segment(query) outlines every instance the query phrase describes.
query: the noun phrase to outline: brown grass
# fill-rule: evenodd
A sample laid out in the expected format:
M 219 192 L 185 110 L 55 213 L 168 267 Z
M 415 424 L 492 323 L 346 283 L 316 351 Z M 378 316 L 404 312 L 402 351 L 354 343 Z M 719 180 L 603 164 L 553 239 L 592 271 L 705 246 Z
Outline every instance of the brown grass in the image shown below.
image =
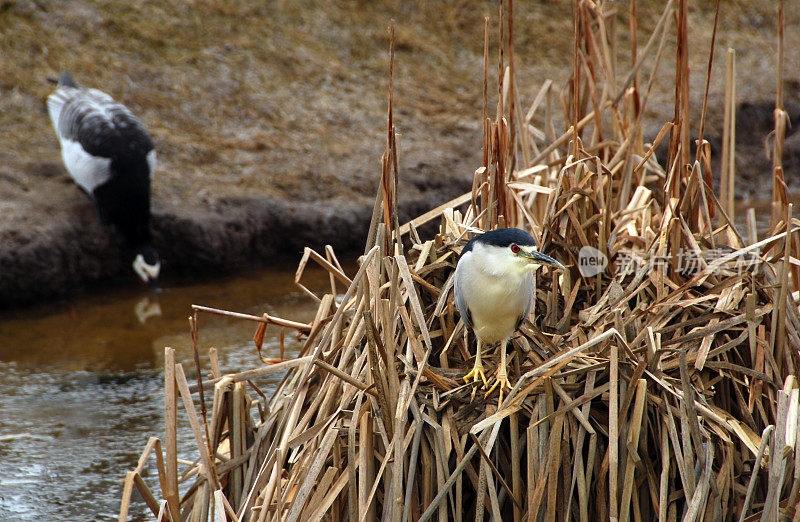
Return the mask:
M 508 84 L 517 76 L 501 67 L 497 85 L 504 96 L 484 122 L 484 164 L 475 171 L 474 191 L 401 227 L 396 221 L 397 158 L 392 104 L 373 221 L 357 274 L 348 279 L 330 249 L 323 255 L 307 250 L 297 276 L 311 258 L 331 271 L 331 293 L 320 296 L 318 313 L 309 326 L 273 318 L 244 317 L 304 332 L 305 342 L 300 358 L 229 376 L 212 367 L 213 379 L 191 388 L 168 348 L 165 360 L 167 425 L 166 458 L 157 439 L 150 441 L 137 469 L 128 474 L 120 519 L 124 519 L 134 486 L 160 520 L 194 517 L 198 520 L 483 520 L 487 513 L 496 520 L 604 520 L 799 519 L 800 443 L 797 369 L 800 362 L 800 314 L 795 294 L 800 288 L 793 264 L 800 258 L 799 221 L 790 205 L 776 196 L 773 225 L 765 238 L 742 239 L 707 180 L 712 161 L 702 143 L 696 159 L 689 154 L 688 11 L 683 0 L 670 1 L 660 32 L 641 59 L 649 63 L 639 76 L 614 73 L 619 42 L 600 6 L 575 0 L 574 74 L 563 91 L 546 82 L 527 111 Z M 460 380 L 470 365 L 474 343 L 461 326 L 452 299 L 453 270 L 460 250 L 471 231 L 506 225 L 528 228 L 548 252 L 573 267 L 568 274 L 539 274 L 534 308 L 512 343 L 510 373 L 516 384 L 504 401 Z M 642 143 L 642 116 L 661 63 L 666 67 L 662 35 L 676 32 L 682 48 L 675 62 L 675 114 L 655 140 L 670 139 L 670 164 L 659 166 L 652 153 L 655 146 Z M 178 391 L 198 444 L 198 461 L 179 469 L 173 442 Z M 584 248 L 598 248 L 611 262 L 599 275 L 583 276 L 577 268 Z M 194 403 L 193 390 L 214 388 L 214 401 L 206 437 Z M 270 400 L 256 385 L 258 375 L 291 369 Z M 141 478 L 147 457 L 155 452 L 161 494 L 155 496 Z M 421 241 L 416 227 L 434 218 L 440 221 L 435 239 Z M 558 136 L 555 113 L 572 125 Z
M 406 117 L 401 128 L 406 155 L 431 158 L 430 144 L 457 141 L 449 135 L 476 120 L 481 106 L 479 61 L 482 53 L 482 22 L 485 15 L 496 17 L 496 3 L 479 0 L 463 2 L 359 2 L 223 2 L 144 1 L 132 3 L 78 0 L 68 2 L 11 0 L 0 6 L 0 117 L 4 166 L 0 173 L 23 179 L 42 162 L 58 163 L 58 145 L 42 106 L 52 87 L 44 79 L 69 69 L 79 82 L 102 89 L 129 106 L 142 118 L 156 139 L 161 168 L 155 182 L 156 198 L 181 202 L 198 194 L 212 200 L 223 192 L 243 196 L 252 191 L 303 198 L 324 182 L 341 195 L 372 192 L 374 179 L 361 175 L 353 179 L 338 172 L 362 172 L 380 137 L 386 42 L 385 19 L 402 19 L 397 32 L 398 72 L 398 105 Z M 572 39 L 569 2 L 527 2 L 516 5 L 516 47 L 525 60 L 518 60 L 517 97 L 529 106 L 542 78 L 553 78 L 559 87 L 568 77 Z M 740 48 L 739 69 L 743 75 L 741 98 L 753 102 L 772 98 L 762 90 L 763 80 L 774 68 L 774 40 L 763 35 L 774 33 L 775 18 L 769 3 L 739 0 L 726 3 L 721 15 L 718 54 L 730 45 Z M 699 50 L 689 58 L 694 71 L 704 67 L 712 9 L 701 2 L 688 13 L 698 29 L 691 34 Z M 661 127 L 652 123 L 668 117 L 671 73 L 663 69 L 644 120 L 651 135 Z M 641 27 L 652 27 L 662 8 L 655 2 L 640 3 L 638 14 Z M 618 48 L 620 67 L 630 62 L 630 47 L 623 31 Z M 786 53 L 786 71 L 800 71 L 797 53 Z M 721 105 L 723 90 L 720 82 L 712 85 L 712 107 Z M 800 13 L 787 9 L 787 28 L 798 27 Z M 800 33 L 788 30 L 787 49 L 800 45 Z M 720 133 L 721 113 L 710 122 L 709 135 Z M 667 48 L 671 50 L 675 36 L 668 36 Z M 639 32 L 640 47 L 649 35 Z M 491 53 L 497 53 L 497 41 L 492 41 Z M 697 81 L 692 96 L 702 91 Z

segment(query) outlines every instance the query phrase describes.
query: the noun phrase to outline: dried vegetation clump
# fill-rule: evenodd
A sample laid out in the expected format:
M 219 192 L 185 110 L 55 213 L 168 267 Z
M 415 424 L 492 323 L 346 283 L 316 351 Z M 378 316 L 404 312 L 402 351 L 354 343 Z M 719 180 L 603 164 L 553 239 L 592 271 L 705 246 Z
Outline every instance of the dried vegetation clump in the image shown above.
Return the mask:
M 397 165 L 390 86 L 389 125 L 381 182 L 367 244 L 356 275 L 347 277 L 330 249 L 324 256 L 307 249 L 297 276 L 310 259 L 331 271 L 331 292 L 320 297 L 317 317 L 308 325 L 268 316 L 244 318 L 261 321 L 254 340 L 259 347 L 268 324 L 299 331 L 305 338 L 301 356 L 228 376 L 212 367 L 214 378 L 191 387 L 169 348 L 166 353 L 167 426 L 164 455 L 161 440 L 152 438 L 138 468 L 128 474 L 121 515 L 124 519 L 134 485 L 161 519 L 230 520 L 483 520 L 600 520 L 799 519 L 800 455 L 797 376 L 800 323 L 797 300 L 800 224 L 786 200 L 779 154 L 784 120 L 779 89 L 775 114 L 773 216 L 766 237 L 759 238 L 751 211 L 744 236 L 733 226 L 733 102 L 728 102 L 720 192 L 711 186 L 711 161 L 701 122 L 697 150 L 690 149 L 686 3 L 668 2 L 660 22 L 628 75 L 617 77 L 612 67 L 617 41 L 602 7 L 581 0 L 576 3 L 573 77 L 562 91 L 545 82 L 531 107 L 521 107 L 515 83 L 513 45 L 500 46 L 499 101 L 494 119 L 484 110 L 483 165 L 476 170 L 473 191 L 400 227 L 397 218 Z M 461 246 L 473 231 L 513 225 L 531 230 L 541 248 L 572 268 L 567 274 L 539 273 L 533 310 L 512 341 L 509 372 L 515 386 L 504 400 L 460 379 L 471 365 L 475 342 L 460 324 L 452 299 L 453 273 Z M 675 116 L 651 144 L 643 143 L 641 118 L 663 57 L 663 42 L 670 33 L 678 40 Z M 199 459 L 179 471 L 176 453 L 176 398 L 179 391 L 198 444 Z M 290 370 L 269 400 L 255 384 L 260 374 Z M 155 450 L 161 492 L 155 496 L 141 478 L 151 451 Z M 416 227 L 435 219 L 440 225 L 433 240 L 421 240 Z M 656 145 L 668 138 L 669 160 L 662 168 L 653 155 Z M 500 17 L 500 36 L 513 42 L 513 17 Z M 570 128 L 556 136 L 553 121 L 559 111 Z M 208 416 L 202 391 L 213 389 L 213 407 Z M 638 73 L 642 62 L 650 61 L 649 78 Z

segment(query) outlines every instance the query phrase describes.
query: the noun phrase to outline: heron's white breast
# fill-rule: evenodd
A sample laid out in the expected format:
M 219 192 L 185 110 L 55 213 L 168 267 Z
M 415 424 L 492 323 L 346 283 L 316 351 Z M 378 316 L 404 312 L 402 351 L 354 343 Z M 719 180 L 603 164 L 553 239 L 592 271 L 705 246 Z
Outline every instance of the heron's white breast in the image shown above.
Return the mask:
M 484 342 L 492 343 L 508 338 L 514 331 L 520 315 L 526 313 L 533 286 L 531 267 L 519 261 L 499 247 L 486 246 L 478 244 L 473 247 L 473 251 L 465 254 L 459 262 L 456 277 L 459 288 L 468 304 L 475 332 Z

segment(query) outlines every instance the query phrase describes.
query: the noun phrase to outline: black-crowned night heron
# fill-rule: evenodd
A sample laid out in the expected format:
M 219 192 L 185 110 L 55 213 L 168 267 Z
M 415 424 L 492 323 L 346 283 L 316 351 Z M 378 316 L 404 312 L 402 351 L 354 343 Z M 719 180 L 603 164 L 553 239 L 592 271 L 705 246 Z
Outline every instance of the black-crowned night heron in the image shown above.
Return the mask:
M 462 251 L 456 268 L 454 285 L 455 303 L 465 324 L 473 329 L 477 338 L 476 360 L 472 369 L 464 378 L 468 383 L 471 378 L 476 383 L 479 378 L 488 386 L 481 358 L 482 343 L 491 344 L 501 342 L 501 359 L 495 382 L 487 394 L 499 385 L 502 402 L 503 388 L 510 388 L 506 366 L 506 344 L 528 314 L 534 297 L 533 271 L 537 266 L 546 265 L 565 270 L 564 266 L 554 259 L 537 251 L 534 239 L 525 231 L 515 228 L 505 228 L 483 233 L 470 240 Z
M 103 223 L 113 223 L 123 235 L 134 253 L 133 269 L 138 276 L 152 287 L 156 286 L 160 268 L 160 260 L 152 244 L 150 228 L 150 184 L 156 161 L 153 143 L 143 124 L 124 106 L 116 102 L 108 95 L 98 90 L 79 88 L 68 73 L 61 73 L 57 90 L 48 97 L 47 104 L 49 114 L 61 145 L 62 157 L 67 170 L 75 182 L 93 198 L 99 218 Z

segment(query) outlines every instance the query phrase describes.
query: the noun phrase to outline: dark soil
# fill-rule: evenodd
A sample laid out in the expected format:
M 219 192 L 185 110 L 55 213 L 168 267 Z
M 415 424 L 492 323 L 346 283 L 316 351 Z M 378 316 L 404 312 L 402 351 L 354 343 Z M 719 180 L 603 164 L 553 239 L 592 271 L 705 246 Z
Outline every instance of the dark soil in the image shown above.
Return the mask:
M 363 245 L 377 183 L 385 139 L 389 19 L 396 19 L 395 117 L 399 142 L 401 219 L 409 218 L 468 190 L 480 157 L 483 16 L 497 20 L 496 5 L 484 1 L 448 2 L 336 1 L 222 2 L 146 1 L 129 3 L 94 0 L 0 0 L 0 248 L 0 307 L 27 303 L 104 284 L 137 284 L 119 235 L 98 223 L 91 202 L 69 179 L 61 165 L 58 145 L 43 107 L 52 88 L 44 79 L 70 69 L 77 81 L 108 92 L 138 114 L 153 134 L 160 161 L 154 182 L 154 237 L 164 261 L 164 279 L 188 275 L 202 277 L 271 262 L 278 256 L 298 258 L 304 246 L 331 244 L 341 253 L 358 251 Z M 741 106 L 738 116 L 737 196 L 768 199 L 771 182 L 763 142 L 773 125 L 775 16 L 769 2 L 743 1 L 723 2 L 709 103 L 708 135 L 713 145 L 719 144 L 724 83 L 723 50 L 736 47 Z M 518 85 L 523 101 L 529 104 L 542 82 L 549 77 L 562 86 L 571 65 L 571 3 L 515 3 L 515 16 Z M 704 4 L 691 12 L 693 110 L 700 113 L 713 11 Z M 646 130 L 653 136 L 672 115 L 673 51 L 666 51 L 646 115 Z M 784 74 L 787 108 L 794 122 L 799 115 L 800 56 L 787 52 Z M 800 134 L 790 128 L 784 160 L 789 188 L 797 188 L 800 169 Z M 645 6 L 639 10 L 640 50 L 654 26 L 661 6 Z M 786 49 L 800 47 L 800 12 L 787 11 Z M 624 55 L 628 44 L 621 39 L 620 71 L 630 66 Z M 496 75 L 496 46 L 492 46 L 492 76 Z M 628 23 L 620 12 L 620 31 Z

